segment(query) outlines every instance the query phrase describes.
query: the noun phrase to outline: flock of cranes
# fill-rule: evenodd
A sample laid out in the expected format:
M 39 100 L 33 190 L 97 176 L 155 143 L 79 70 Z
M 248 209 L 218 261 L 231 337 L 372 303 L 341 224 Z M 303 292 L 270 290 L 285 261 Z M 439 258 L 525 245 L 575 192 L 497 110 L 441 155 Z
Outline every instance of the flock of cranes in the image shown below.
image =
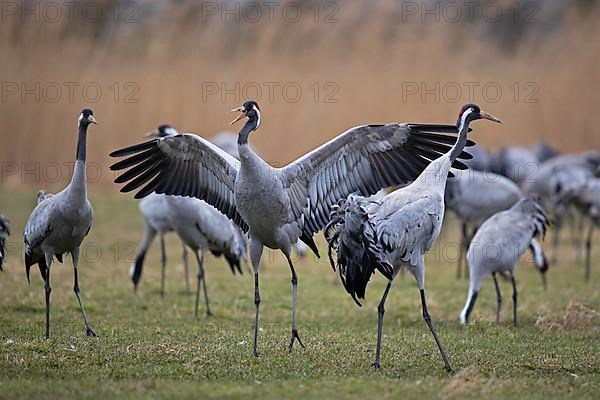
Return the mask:
M 292 248 L 304 253 L 303 243 L 319 257 L 313 236 L 323 228 L 328 245 L 328 258 L 347 292 L 359 306 L 372 275 L 378 270 L 388 281 L 378 307 L 377 345 L 374 366 L 380 368 L 385 303 L 395 278 L 402 269 L 412 273 L 420 293 L 423 318 L 437 344 L 447 372 L 453 369 L 428 311 L 425 289 L 425 255 L 436 242 L 442 229 L 446 208 L 455 213 L 463 226 L 457 277 L 463 274 L 461 257 L 466 254 L 470 283 L 460 321 L 467 324 L 484 279 L 491 274 L 496 286 L 499 319 L 502 298 L 496 275 L 507 277 L 512 281 L 515 327 L 517 322 L 517 290 L 514 266 L 528 248 L 544 280 L 549 263 L 536 237 L 543 236 L 550 221 L 549 212 L 556 221 L 554 239 L 565 220 L 578 219 L 574 224 L 589 224 L 585 241 L 586 259 L 586 281 L 590 275 L 591 239 L 595 225 L 600 224 L 600 179 L 595 177 L 600 163 L 600 154 L 556 155 L 549 147 L 510 148 L 491 155 L 468 139 L 469 125 L 479 119 L 502 122 L 473 103 L 462 106 L 455 125 L 393 123 L 382 125 L 365 125 L 352 128 L 281 169 L 270 166 L 248 145 L 249 136 L 261 126 L 260 107 L 256 101 L 248 101 L 232 111 L 240 113 L 231 124 L 245 120 L 235 143 L 226 135 L 215 137 L 214 143 L 194 134 L 182 134 L 167 124 L 146 135 L 151 140 L 111 152 L 111 157 L 120 158 L 110 169 L 123 172 L 115 180 L 124 192 L 135 191 L 144 220 L 144 236 L 130 274 L 136 292 L 141 279 L 146 252 L 158 233 L 161 246 L 161 297 L 164 293 L 166 261 L 164 234 L 174 231 L 182 241 L 186 286 L 189 291 L 187 249 L 192 249 L 198 264 L 195 312 L 197 316 L 202 290 L 207 314 L 211 316 L 204 264 L 206 251 L 224 258 L 234 274 L 242 271 L 247 247 L 254 276 L 254 297 L 255 313 L 253 355 L 257 357 L 260 308 L 260 264 L 263 247 L 281 250 L 289 265 L 291 280 L 291 323 L 289 352 L 296 342 L 303 347 L 296 318 L 298 278 L 292 258 Z M 25 263 L 28 280 L 31 266 L 37 265 L 45 284 L 46 314 L 46 338 L 50 335 L 51 269 L 54 259 L 62 263 L 64 253 L 72 254 L 75 292 L 88 336 L 95 336 L 82 303 L 78 279 L 79 249 L 92 224 L 92 208 L 87 196 L 86 171 L 86 145 L 88 128 L 97 122 L 91 109 L 84 109 L 79 116 L 76 158 L 72 180 L 64 190 L 54 195 L 42 191 L 25 227 Z M 0 270 L 5 259 L 5 244 L 11 223 L 0 214 Z M 372 195 L 389 186 L 398 189 L 376 199 Z M 536 165 L 536 180 L 527 174 L 532 162 Z M 581 237 L 573 240 L 580 247 Z

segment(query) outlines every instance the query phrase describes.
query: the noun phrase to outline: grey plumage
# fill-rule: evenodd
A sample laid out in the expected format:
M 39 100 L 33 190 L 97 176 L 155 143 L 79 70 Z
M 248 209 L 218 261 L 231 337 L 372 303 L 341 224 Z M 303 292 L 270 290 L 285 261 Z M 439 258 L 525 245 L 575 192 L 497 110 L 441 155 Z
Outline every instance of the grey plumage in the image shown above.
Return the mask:
M 88 125 L 97 123 L 91 110 L 85 108 L 78 118 L 78 135 L 76 159 L 72 179 L 68 186 L 59 193 L 49 196 L 38 196 L 38 201 L 42 200 L 34 209 L 27 222 L 24 233 L 26 274 L 28 279 L 31 266 L 37 264 L 41 275 L 45 282 L 46 302 L 46 337 L 49 337 L 50 303 L 50 284 L 51 266 L 54 256 L 61 262 L 64 253 L 71 253 L 74 269 L 74 291 L 78 300 L 86 328 L 87 336 L 96 336 L 89 325 L 80 296 L 77 270 L 80 246 L 84 238 L 90 230 L 92 222 L 92 208 L 87 196 L 86 167 L 86 146 Z
M 589 222 L 588 230 L 585 242 L 585 282 L 589 281 L 591 268 L 591 255 L 592 239 L 595 226 L 600 225 L 600 179 L 595 177 L 590 177 L 585 182 L 570 187 L 563 195 L 563 201 L 573 204 L 577 207 L 582 214 L 588 218 Z
M 112 152 L 113 157 L 129 157 L 111 166 L 114 171 L 130 168 L 116 179 L 117 183 L 129 182 L 120 190 L 127 192 L 141 188 L 135 197 L 142 197 L 153 192 L 197 197 L 214 206 L 250 234 L 250 255 L 255 275 L 255 337 L 253 353 L 257 355 L 258 314 L 260 299 L 258 284 L 259 263 L 264 246 L 282 250 L 287 259 L 292 275 L 292 337 L 289 348 L 299 339 L 295 323 L 295 302 L 298 279 L 290 257 L 291 246 L 300 238 L 317 254 L 318 250 L 312 238 L 327 222 L 331 208 L 339 200 L 354 192 L 366 195 L 373 194 L 383 187 L 404 184 L 413 180 L 430 162 L 448 150 L 455 140 L 456 126 L 443 125 L 392 124 L 360 126 L 349 130 L 284 168 L 275 168 L 269 165 L 248 146 L 248 135 L 260 126 L 260 111 L 257 102 L 249 101 L 235 110 L 241 113 L 237 120 L 246 117 L 247 121 L 238 136 L 239 161 L 201 137 L 189 134 L 167 137 Z M 460 156 L 468 159 L 468 153 Z
M 216 256 L 223 256 L 229 264 L 232 273 L 242 273 L 241 264 L 246 258 L 246 241 L 244 235 L 236 225 L 216 209 L 205 202 L 195 198 L 172 196 L 163 196 L 168 206 L 167 210 L 170 224 L 185 244 L 192 249 L 197 259 L 199 271 L 197 277 L 197 283 L 195 313 L 197 317 L 199 303 L 200 285 L 203 284 L 207 315 L 211 315 L 206 287 L 204 264 L 205 253 L 209 251 Z
M 7 239 L 10 234 L 10 221 L 4 215 L 0 214 L 0 271 L 2 271 L 6 258 L 6 245 Z
M 483 223 L 473 238 L 467 254 L 470 283 L 466 304 L 460 315 L 461 323 L 467 324 L 482 284 L 486 277 L 492 275 L 496 285 L 498 304 L 496 319 L 498 323 L 501 303 L 501 296 L 496 277 L 497 273 L 509 273 L 513 285 L 514 323 L 515 327 L 517 323 L 517 295 L 515 277 L 515 268 L 520 257 L 527 249 L 531 248 L 536 266 L 543 275 L 547 269 L 547 264 L 540 245 L 533 239 L 537 236 L 544 236 L 549 220 L 547 213 L 536 199 L 530 197 L 522 199 L 508 210 L 502 211 L 494 215 Z
M 514 146 L 504 148 L 491 155 L 489 167 L 491 171 L 505 176 L 517 183 L 521 185 L 530 180 L 532 175 L 536 172 L 540 161 L 536 153 L 532 149 L 525 147 Z
M 445 196 L 445 203 L 447 208 L 455 213 L 462 225 L 457 264 L 457 279 L 462 276 L 463 255 L 475 231 L 484 221 L 497 212 L 508 209 L 524 196 L 517 184 L 504 176 L 488 171 L 484 172 L 472 170 L 456 171 L 455 177 L 448 180 Z
M 572 227 L 573 244 L 576 258 L 578 259 L 581 228 L 574 227 L 578 215 L 566 199 L 565 193 L 582 186 L 591 178 L 600 164 L 600 152 L 586 152 L 579 154 L 570 154 L 555 156 L 541 164 L 539 168 L 523 186 L 525 194 L 539 196 L 545 208 L 552 212 L 554 221 L 552 240 L 552 253 L 551 257 L 552 263 L 556 263 L 558 258 L 558 247 L 560 232 L 565 220 L 569 217 Z
M 388 279 L 388 284 L 378 307 L 378 335 L 375 367 L 379 369 L 384 307 L 385 301 L 395 276 L 403 268 L 409 270 L 416 279 L 420 292 L 424 319 L 430 329 L 439 349 L 447 371 L 452 370 L 440 341 L 435 331 L 426 305 L 424 283 L 424 255 L 436 242 L 440 232 L 444 215 L 444 195 L 447 177 L 453 162 L 465 146 L 467 139 L 468 126 L 471 121 L 483 118 L 499 122 L 498 119 L 480 110 L 477 105 L 467 104 L 461 110 L 458 124 L 459 137 L 452 149 L 429 164 L 414 182 L 389 194 L 379 201 L 373 201 L 358 195 L 351 195 L 345 200 L 341 200 L 331 213 L 331 220 L 325 229 L 325 236 L 329 244 L 329 258 L 333 268 L 338 270 L 345 289 L 360 306 L 359 299 L 365 298 L 365 290 L 372 274 L 377 270 Z

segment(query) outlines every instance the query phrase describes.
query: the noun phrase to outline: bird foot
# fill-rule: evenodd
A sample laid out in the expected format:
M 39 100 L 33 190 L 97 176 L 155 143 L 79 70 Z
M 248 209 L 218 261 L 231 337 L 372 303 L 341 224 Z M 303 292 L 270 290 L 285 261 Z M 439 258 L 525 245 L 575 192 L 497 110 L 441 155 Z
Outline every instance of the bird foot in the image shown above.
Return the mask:
M 381 367 L 380 363 L 381 362 L 377 361 L 373 363 L 372 362 L 371 367 L 372 367 L 376 369 L 380 369 Z
M 95 337 L 97 336 L 94 331 L 90 328 L 88 327 L 86 331 L 86 335 L 89 337 Z
M 208 317 L 212 317 L 213 315 L 213 313 L 209 310 L 207 310 L 206 315 Z
M 445 368 L 448 373 L 452 375 L 455 374 L 455 370 L 448 364 L 444 366 L 446 367 Z
M 252 355 L 256 358 L 260 357 L 259 356 L 259 351 L 258 353 L 257 349 L 253 349 Z
M 302 342 L 298 334 L 298 333 L 297 329 L 292 329 L 292 334 L 290 344 L 289 346 L 289 350 L 290 354 L 292 352 L 294 343 L 296 339 L 298 339 L 297 340 L 303 349 L 305 347 Z

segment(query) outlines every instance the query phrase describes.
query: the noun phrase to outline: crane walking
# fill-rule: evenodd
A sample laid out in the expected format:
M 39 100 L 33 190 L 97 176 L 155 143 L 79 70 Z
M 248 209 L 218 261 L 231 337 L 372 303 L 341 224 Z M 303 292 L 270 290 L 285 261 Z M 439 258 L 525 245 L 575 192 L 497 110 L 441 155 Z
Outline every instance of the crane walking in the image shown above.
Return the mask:
M 425 271 L 424 255 L 436 242 L 440 233 L 445 212 L 444 197 L 447 179 L 452 165 L 465 147 L 470 123 L 475 120 L 482 119 L 500 122 L 497 118 L 480 110 L 477 105 L 467 104 L 461 108 L 457 121 L 458 139 L 449 151 L 429 164 L 414 182 L 387 195 L 380 201 L 373 201 L 358 195 L 351 195 L 345 200 L 341 200 L 339 206 L 333 209 L 330 222 L 325 229 L 325 236 L 329 244 L 329 259 L 334 270 L 338 269 L 344 287 L 358 305 L 365 296 L 366 287 L 373 273 L 377 270 L 389 280 L 378 307 L 378 322 L 377 345 L 374 367 L 380 369 L 381 342 L 385 302 L 393 281 L 400 270 L 404 268 L 411 272 L 416 279 L 420 293 L 423 317 L 437 344 L 447 372 L 453 371 L 443 346 L 434 328 L 426 303 L 424 275 Z M 333 254 L 334 249 L 336 253 L 335 260 Z
M 508 272 L 512 283 L 513 291 L 513 324 L 517 327 L 517 299 L 518 295 L 515 278 L 515 268 L 520 257 L 528 248 L 533 252 L 534 262 L 541 274 L 545 286 L 545 274 L 548 268 L 547 262 L 541 247 L 534 238 L 539 235 L 543 236 L 549 223 L 549 218 L 544 209 L 535 198 L 528 197 L 521 200 L 508 210 L 503 211 L 496 214 L 484 222 L 473 238 L 467 254 L 470 274 L 470 284 L 466 304 L 460 315 L 460 323 L 467 324 L 476 301 L 482 284 L 486 277 L 492 275 L 495 284 L 497 297 L 497 305 L 496 322 L 499 323 L 502 298 L 496 274 Z
M 42 196 L 41 201 L 34 209 L 27 222 L 24 233 L 26 274 L 28 279 L 31 266 L 37 264 L 41 275 L 45 282 L 46 320 L 46 339 L 50 334 L 50 300 L 51 288 L 50 281 L 52 260 L 55 256 L 60 263 L 64 253 L 71 253 L 74 270 L 74 291 L 80 306 L 88 336 L 96 336 L 89 324 L 80 295 L 77 266 L 79 259 L 80 246 L 84 238 L 89 232 L 92 222 L 92 208 L 87 196 L 86 167 L 86 156 L 87 134 L 89 125 L 97 123 L 91 109 L 84 109 L 78 119 L 78 136 L 76 156 L 76 160 L 71 181 L 65 189 L 54 195 Z

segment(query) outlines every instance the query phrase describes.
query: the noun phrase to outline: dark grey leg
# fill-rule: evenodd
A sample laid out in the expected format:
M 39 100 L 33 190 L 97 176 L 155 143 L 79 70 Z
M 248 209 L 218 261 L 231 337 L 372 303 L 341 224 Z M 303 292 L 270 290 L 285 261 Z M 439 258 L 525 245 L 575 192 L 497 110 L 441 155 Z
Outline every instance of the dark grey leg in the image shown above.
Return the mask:
M 591 261 L 591 251 L 592 239 L 594 228 L 594 222 L 592 219 L 589 226 L 588 233 L 585 244 L 585 248 L 586 252 L 585 257 L 585 276 L 584 278 L 585 282 L 589 282 L 590 277 Z
M 500 314 L 502 302 L 502 297 L 499 285 L 497 280 L 496 273 L 495 271 L 492 275 L 494 282 L 496 290 L 497 300 L 496 325 L 500 323 Z
M 513 323 L 516 328 L 517 325 L 517 303 L 518 295 L 515 278 L 514 279 L 514 275 L 511 271 L 510 277 L 511 275 L 511 280 L 513 288 Z
M 203 250 L 198 250 L 195 252 L 198 265 L 197 285 L 195 306 L 195 310 L 194 314 L 196 318 L 198 315 L 200 292 L 201 283 L 204 289 L 204 294 L 206 306 L 206 312 L 207 316 L 211 316 L 212 314 L 209 307 L 209 302 L 207 293 L 206 289 L 205 278 L 205 272 L 203 264 L 204 260 L 204 254 Z
M 45 255 L 46 264 L 46 268 L 45 277 L 46 275 L 45 284 L 45 292 L 46 314 L 46 328 L 45 337 L 48 339 L 50 335 L 50 296 L 51 292 L 50 277 L 50 273 L 53 255 Z
M 292 275 L 291 284 L 292 282 L 292 326 L 291 339 L 289 347 L 289 352 L 292 352 L 295 340 L 298 340 L 299 343 L 303 348 L 304 346 L 299 336 L 296 325 L 296 302 L 298 279 L 295 270 L 290 257 L 286 253 L 286 258 L 287 258 Z
M 161 284 L 160 293 L 161 297 L 164 297 L 165 291 L 165 284 L 166 264 L 167 260 L 166 259 L 166 252 L 164 239 L 164 235 L 162 232 L 160 235 L 161 257 Z
M 188 253 L 186 245 L 182 241 L 182 257 L 184 269 L 185 289 L 187 293 L 190 293 L 189 271 L 188 266 Z
M 79 248 L 77 248 L 70 254 L 72 254 L 74 269 L 74 292 L 77 298 L 80 308 L 84 321 L 86 329 L 86 335 L 92 337 L 96 336 L 95 332 L 91 329 L 82 301 L 80 297 L 80 289 L 78 283 L 78 268 Z
M 382 332 L 383 320 L 385 309 L 384 305 L 388 294 L 392 284 L 392 281 L 390 280 L 387 285 L 382 297 L 378 306 L 378 328 L 377 339 L 376 358 L 374 363 L 372 366 L 379 370 L 380 367 L 380 358 L 381 350 Z
M 262 243 L 255 239 L 251 239 L 249 247 L 250 257 L 254 272 L 255 294 L 254 302 L 255 306 L 255 320 L 253 350 L 253 355 L 257 358 L 259 354 L 257 348 L 258 337 L 259 327 L 259 310 L 260 302 L 259 279 L 260 258 L 261 258 L 263 247 Z
M 445 369 L 449 372 L 454 372 L 447 358 L 446 353 L 442 344 L 437 335 L 433 325 L 427 308 L 424 289 L 420 289 L 421 300 L 422 304 L 423 317 L 431 332 L 437 344 L 443 360 L 445 365 Z

